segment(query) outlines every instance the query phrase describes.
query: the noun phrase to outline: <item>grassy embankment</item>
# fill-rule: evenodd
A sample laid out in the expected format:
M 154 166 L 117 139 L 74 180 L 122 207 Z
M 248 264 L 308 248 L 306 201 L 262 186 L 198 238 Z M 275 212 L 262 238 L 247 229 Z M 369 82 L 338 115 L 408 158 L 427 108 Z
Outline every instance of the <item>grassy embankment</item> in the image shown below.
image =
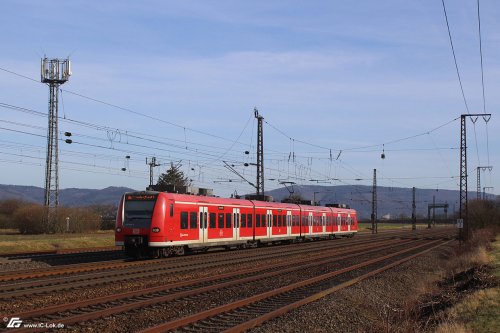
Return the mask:
M 38 235 L 22 235 L 11 229 L 5 230 L 0 230 L 0 254 L 10 253 L 46 251 L 61 249 L 86 248 L 99 247 L 114 246 L 114 231 L 100 231 L 93 233 L 44 234 Z
M 436 332 L 442 333 L 455 332 L 500 332 L 500 288 L 499 284 L 500 278 L 500 235 L 497 235 L 495 242 L 491 246 L 491 251 L 482 253 L 484 265 L 491 267 L 491 273 L 496 281 L 493 285 L 487 288 L 476 291 L 466 297 L 447 311 L 446 315 L 447 319 L 437 328 Z

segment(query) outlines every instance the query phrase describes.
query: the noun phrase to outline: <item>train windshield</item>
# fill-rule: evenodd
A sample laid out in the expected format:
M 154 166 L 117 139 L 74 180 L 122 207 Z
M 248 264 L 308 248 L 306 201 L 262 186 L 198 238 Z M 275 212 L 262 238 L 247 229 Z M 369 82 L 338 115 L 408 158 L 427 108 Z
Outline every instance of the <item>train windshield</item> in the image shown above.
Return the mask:
M 152 217 L 154 208 L 156 201 L 157 195 L 151 194 L 153 195 L 131 195 L 127 194 L 125 197 L 124 213 L 124 217 L 123 226 L 130 228 L 149 228 L 151 224 Z

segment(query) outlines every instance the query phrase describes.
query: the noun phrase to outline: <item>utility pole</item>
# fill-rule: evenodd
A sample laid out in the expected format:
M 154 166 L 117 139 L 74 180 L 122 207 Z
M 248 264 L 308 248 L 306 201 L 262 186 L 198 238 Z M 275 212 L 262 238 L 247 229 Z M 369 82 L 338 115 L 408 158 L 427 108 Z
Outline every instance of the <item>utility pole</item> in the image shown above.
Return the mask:
M 416 230 L 416 189 L 417 188 L 413 187 L 412 192 L 412 230 Z
M 486 123 L 490 120 L 492 114 L 483 114 L 461 114 L 461 124 L 460 147 L 460 189 L 459 212 L 459 218 L 463 220 L 463 235 L 465 240 L 468 240 L 470 231 L 468 218 L 467 195 L 467 151 L 466 128 L 466 117 L 476 117 L 472 121 L 475 123 L 480 115 Z
M 149 165 L 150 169 L 150 181 L 149 185 L 151 186 L 155 185 L 153 183 L 153 172 L 154 167 L 160 166 L 162 164 L 157 164 L 156 161 L 156 157 L 152 157 L 151 159 L 152 160 L 148 162 L 148 158 L 146 158 L 146 164 Z
M 71 74 L 71 68 L 69 59 L 62 60 L 58 59 L 49 59 L 45 57 L 41 61 L 41 82 L 49 85 L 49 104 L 48 121 L 47 144 L 45 175 L 45 183 L 44 204 L 47 209 L 47 227 L 50 227 L 55 222 L 58 204 L 59 177 L 58 166 L 58 98 L 59 86 L 66 82 Z
M 378 224 L 376 220 L 377 218 L 377 192 L 376 173 L 376 169 L 374 169 L 373 176 L 372 200 L 372 212 L 371 216 L 372 226 L 372 234 L 377 233 L 378 233 Z
M 264 154 L 263 147 L 263 118 L 258 112 L 257 108 L 254 108 L 254 115 L 258 122 L 257 133 L 257 177 L 256 192 L 257 196 L 264 196 L 264 163 L 263 152 Z
M 435 209 L 433 209 L 432 212 L 432 224 L 435 225 Z M 433 207 L 435 207 L 436 206 L 435 201 L 435 195 L 433 195 Z M 430 224 L 429 227 L 430 229 Z
M 478 166 L 477 169 L 477 200 L 480 200 L 481 198 L 481 189 L 480 172 L 483 171 L 487 170 L 491 171 L 492 170 L 492 166 Z
M 486 190 L 489 189 L 493 190 L 495 188 L 490 186 L 489 186 L 487 187 L 483 187 L 483 200 L 486 200 Z

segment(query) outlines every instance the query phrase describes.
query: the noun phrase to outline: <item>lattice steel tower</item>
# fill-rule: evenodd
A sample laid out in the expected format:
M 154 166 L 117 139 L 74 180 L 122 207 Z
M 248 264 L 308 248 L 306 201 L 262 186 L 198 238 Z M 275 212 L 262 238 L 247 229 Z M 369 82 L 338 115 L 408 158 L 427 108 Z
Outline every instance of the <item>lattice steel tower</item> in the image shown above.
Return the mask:
M 47 147 L 45 177 L 45 185 L 44 204 L 48 209 L 47 223 L 51 223 L 54 215 L 55 209 L 58 205 L 59 175 L 58 166 L 58 96 L 59 86 L 67 81 L 71 73 L 70 63 L 69 59 L 62 60 L 58 59 L 49 59 L 45 57 L 41 61 L 41 82 L 49 84 L 49 107 L 48 120 Z
M 376 169 L 374 169 L 373 172 L 373 177 L 372 198 L 372 212 L 371 216 L 372 228 L 372 234 L 374 233 L 378 233 L 377 209 L 377 186 L 376 173 Z
M 264 164 L 263 133 L 263 122 L 264 118 L 261 116 L 256 108 L 254 108 L 254 113 L 255 117 L 258 121 L 257 149 L 257 184 L 256 188 L 257 196 L 264 196 Z

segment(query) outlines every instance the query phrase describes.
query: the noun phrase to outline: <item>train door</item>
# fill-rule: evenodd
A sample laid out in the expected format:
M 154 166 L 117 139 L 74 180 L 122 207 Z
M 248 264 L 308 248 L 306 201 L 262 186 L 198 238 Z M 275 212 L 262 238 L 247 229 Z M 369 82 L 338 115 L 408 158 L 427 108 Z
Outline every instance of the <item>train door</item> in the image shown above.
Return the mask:
M 312 233 L 314 219 L 313 214 L 314 213 L 310 212 L 308 214 L 308 235 L 311 235 Z
M 350 214 L 348 214 L 347 217 L 347 231 L 350 231 L 351 229 L 351 222 L 352 220 Z
M 237 240 L 239 239 L 240 221 L 240 209 L 238 208 L 233 208 L 233 240 Z
M 269 238 L 271 236 L 272 226 L 272 216 L 273 218 L 272 210 L 267 210 L 266 224 L 267 228 L 267 237 Z
M 341 215 L 341 224 L 340 231 L 345 232 L 347 229 L 346 223 L 347 221 L 347 217 L 345 215 L 339 214 L 340 217 Z
M 325 234 L 326 232 L 326 213 L 322 213 L 321 219 L 322 229 L 322 233 Z
M 336 221 L 337 219 L 337 231 L 340 232 L 341 230 L 341 215 L 342 214 L 338 213 L 337 217 Z
M 199 209 L 199 238 L 200 242 L 206 242 L 208 238 L 208 217 L 207 219 L 208 211 L 208 207 L 204 207 L 200 206 Z
M 292 213 L 291 211 L 287 211 L 286 220 L 287 236 L 289 236 L 291 235 L 292 221 Z

